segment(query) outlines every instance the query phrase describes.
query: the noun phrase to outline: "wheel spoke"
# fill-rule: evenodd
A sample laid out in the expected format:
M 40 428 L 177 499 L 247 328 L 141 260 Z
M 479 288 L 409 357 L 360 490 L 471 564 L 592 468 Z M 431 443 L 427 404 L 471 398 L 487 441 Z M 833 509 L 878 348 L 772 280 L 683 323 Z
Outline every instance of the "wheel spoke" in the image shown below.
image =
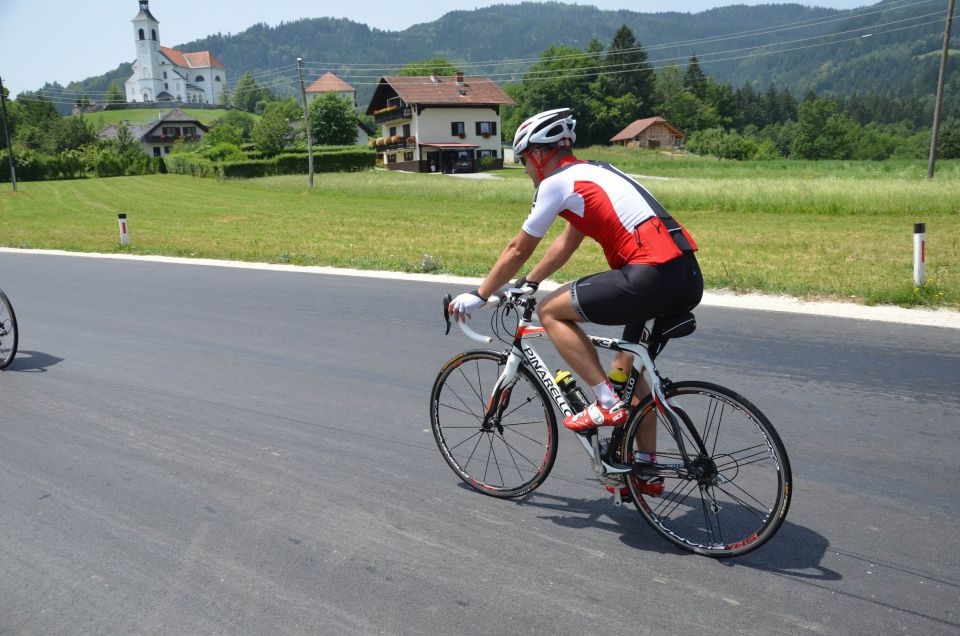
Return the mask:
M 773 510 L 785 511 L 789 505 L 790 465 L 776 432 L 759 410 L 735 393 L 717 385 L 680 382 L 665 389 L 667 402 L 678 418 L 679 430 L 674 433 L 666 416 L 657 410 L 657 465 L 683 463 L 684 449 L 696 465 L 681 469 L 678 476 L 665 475 L 667 488 L 659 500 L 643 497 L 649 506 L 638 504 L 637 509 L 662 536 L 682 549 L 707 555 L 728 556 L 746 553 L 762 545 L 780 526 L 783 516 L 775 516 Z M 635 448 L 652 406 L 645 413 L 634 415 L 626 432 L 630 449 Z M 684 478 L 694 476 L 694 467 L 706 472 L 697 479 Z M 710 483 L 711 474 L 718 483 Z
M 769 513 L 770 508 L 748 492 L 733 482 L 726 482 L 754 501 L 759 509 Z M 717 484 L 715 487 L 719 489 L 733 499 L 742 505 L 748 508 L 754 508 L 752 506 L 724 488 L 723 485 Z
M 556 435 L 556 419 L 549 405 L 549 397 L 525 366 L 520 367 L 515 377 L 506 379 L 500 401 L 495 407 L 501 412 L 486 429 L 480 425 L 491 413 L 487 413 L 491 393 L 500 380 L 506 358 L 504 354 L 478 352 L 467 354 L 439 376 L 433 390 L 434 403 L 431 409 L 431 421 L 435 438 L 451 468 L 473 488 L 483 493 L 501 497 L 512 497 L 528 492 L 545 478 L 553 464 L 557 448 L 550 442 Z

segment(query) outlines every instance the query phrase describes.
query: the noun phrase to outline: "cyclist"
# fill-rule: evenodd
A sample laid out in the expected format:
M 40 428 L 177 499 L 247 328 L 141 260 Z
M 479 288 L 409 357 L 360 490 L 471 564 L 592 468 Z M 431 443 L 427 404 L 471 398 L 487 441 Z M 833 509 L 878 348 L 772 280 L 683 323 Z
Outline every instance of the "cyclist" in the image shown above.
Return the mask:
M 623 340 L 639 342 L 645 321 L 651 318 L 690 310 L 700 302 L 703 290 L 702 277 L 694 253 L 697 248 L 692 238 L 641 185 L 607 163 L 579 161 L 572 153 L 576 121 L 567 107 L 534 114 L 518 127 L 512 146 L 536 189 L 532 209 L 516 237 L 508 244 L 478 289 L 458 295 L 448 306 L 455 319 L 465 320 L 522 269 L 558 215 L 568 222 L 562 233 L 550 244 L 542 258 L 515 286 L 528 285 L 534 287 L 564 265 L 588 235 L 601 245 L 610 269 L 563 285 L 540 302 L 538 313 L 542 324 L 563 359 L 594 391 L 596 401 L 580 412 L 564 418 L 563 425 L 579 433 L 601 426 L 619 426 L 627 422 L 629 407 L 616 392 L 603 369 L 597 352 L 577 323 L 590 322 L 606 325 L 624 325 Z M 640 460 L 654 461 L 656 430 L 653 424 L 639 435 Z M 619 352 L 611 367 L 630 370 L 633 364 L 632 355 Z

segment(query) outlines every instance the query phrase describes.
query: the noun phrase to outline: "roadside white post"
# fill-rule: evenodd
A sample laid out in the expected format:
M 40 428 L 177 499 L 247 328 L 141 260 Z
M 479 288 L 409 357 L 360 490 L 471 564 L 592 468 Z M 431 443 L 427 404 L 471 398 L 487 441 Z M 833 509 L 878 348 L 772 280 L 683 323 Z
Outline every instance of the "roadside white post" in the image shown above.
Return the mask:
M 926 280 L 925 269 L 925 223 L 914 223 L 914 283 L 915 287 L 920 287 L 924 285 Z
M 120 242 L 121 246 L 127 246 L 129 243 L 128 229 L 126 217 L 126 214 L 118 214 L 118 220 L 120 235 Z

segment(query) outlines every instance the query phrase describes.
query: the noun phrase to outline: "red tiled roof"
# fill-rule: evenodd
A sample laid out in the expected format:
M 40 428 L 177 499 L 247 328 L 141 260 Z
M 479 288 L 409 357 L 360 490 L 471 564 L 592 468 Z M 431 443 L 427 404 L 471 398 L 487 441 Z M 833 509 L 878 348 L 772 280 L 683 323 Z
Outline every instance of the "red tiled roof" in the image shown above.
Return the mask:
M 501 104 L 510 105 L 514 103 L 500 87 L 488 78 L 476 76 L 466 76 L 460 84 L 455 76 L 438 76 L 435 81 L 430 77 L 414 77 L 398 76 L 381 78 L 381 86 L 386 82 L 406 104 L 431 105 L 496 105 Z
M 161 52 L 169 58 L 177 66 L 189 68 L 201 68 L 212 67 L 225 68 L 223 64 L 211 53 L 207 51 L 184 53 L 178 50 L 160 46 Z
M 327 72 L 305 89 L 307 93 L 344 92 L 356 91 L 355 89 L 331 72 Z
M 664 119 L 660 117 L 652 117 L 634 121 L 616 135 L 610 139 L 611 142 L 618 141 L 626 141 L 632 139 L 651 126 L 656 123 L 662 123 L 671 130 L 674 134 L 682 136 L 684 134 Z

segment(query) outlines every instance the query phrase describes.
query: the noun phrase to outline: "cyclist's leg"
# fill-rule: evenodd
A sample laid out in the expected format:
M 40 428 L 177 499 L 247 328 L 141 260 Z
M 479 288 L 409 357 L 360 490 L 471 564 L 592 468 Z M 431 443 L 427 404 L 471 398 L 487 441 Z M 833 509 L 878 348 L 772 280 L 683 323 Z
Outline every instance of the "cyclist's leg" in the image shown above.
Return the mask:
M 541 323 L 560 355 L 576 374 L 591 386 L 604 382 L 606 378 L 596 350 L 577 323 L 585 321 L 584 317 L 578 313 L 571 300 L 569 283 L 552 292 L 539 306 L 538 313 Z

